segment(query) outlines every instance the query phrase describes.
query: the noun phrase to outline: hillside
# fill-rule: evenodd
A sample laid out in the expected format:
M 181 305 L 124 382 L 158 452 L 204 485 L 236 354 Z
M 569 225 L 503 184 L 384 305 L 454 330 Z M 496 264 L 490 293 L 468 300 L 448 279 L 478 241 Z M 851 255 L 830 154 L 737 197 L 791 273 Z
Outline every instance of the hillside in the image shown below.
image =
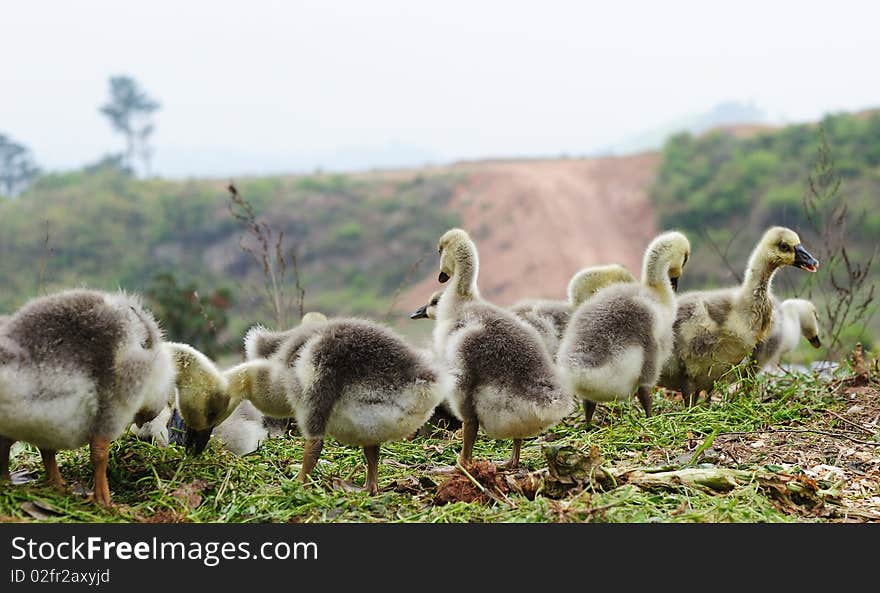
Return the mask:
M 568 277 L 581 266 L 616 261 L 638 273 L 642 251 L 657 229 L 678 227 L 690 235 L 695 254 L 682 285 L 687 289 L 730 282 L 733 276 L 707 242 L 706 237 L 725 247 L 733 267 L 741 270 L 757 235 L 769 224 L 787 224 L 801 231 L 808 246 L 819 240 L 807 230 L 800 203 L 816 153 L 817 127 L 802 125 L 776 129 L 765 126 L 735 126 L 695 136 L 684 134 L 671 138 L 661 151 L 609 158 L 464 162 L 422 170 L 378 171 L 354 175 L 283 176 L 235 180 L 243 196 L 253 204 L 257 216 L 285 238 L 282 248 L 288 261 L 296 248 L 307 309 L 386 318 L 408 334 L 426 334 L 431 324 L 411 324 L 406 315 L 436 289 L 436 240 L 447 227 L 461 224 L 477 238 L 481 260 L 480 288 L 485 296 L 502 305 L 527 297 L 563 298 Z M 223 339 L 234 348 L 248 324 L 273 321 L 264 296 L 262 269 L 241 246 L 254 246 L 230 212 L 225 180 L 134 180 L 112 169 L 46 175 L 18 199 L 0 199 L 0 312 L 14 309 L 39 291 L 79 285 L 146 292 L 158 274 L 166 273 L 206 294 L 225 288 L 231 297 L 230 325 Z M 880 113 L 829 116 L 823 123 L 852 216 L 846 235 L 851 254 L 860 257 L 876 248 L 880 227 Z M 778 284 L 784 295 L 793 285 L 787 270 Z M 288 269 L 285 288 L 292 295 L 293 276 Z

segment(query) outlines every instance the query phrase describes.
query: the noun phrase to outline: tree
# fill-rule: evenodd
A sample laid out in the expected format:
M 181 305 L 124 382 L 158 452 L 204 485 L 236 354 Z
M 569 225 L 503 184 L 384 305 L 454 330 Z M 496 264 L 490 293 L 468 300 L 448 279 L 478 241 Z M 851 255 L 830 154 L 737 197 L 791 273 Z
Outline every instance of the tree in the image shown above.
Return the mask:
M 150 137 L 155 129 L 151 115 L 160 108 L 160 104 L 144 92 L 135 80 L 128 76 L 120 75 L 109 77 L 110 100 L 100 108 L 100 112 L 107 116 L 114 130 L 123 134 L 126 141 L 125 157 L 127 167 L 132 168 L 136 157 L 142 161 L 145 175 L 150 176 L 150 163 L 154 150 L 149 144 Z
M 29 150 L 24 146 L 16 142 L 4 134 L 0 134 L 0 194 L 14 196 L 21 191 L 41 172 L 36 165 Z

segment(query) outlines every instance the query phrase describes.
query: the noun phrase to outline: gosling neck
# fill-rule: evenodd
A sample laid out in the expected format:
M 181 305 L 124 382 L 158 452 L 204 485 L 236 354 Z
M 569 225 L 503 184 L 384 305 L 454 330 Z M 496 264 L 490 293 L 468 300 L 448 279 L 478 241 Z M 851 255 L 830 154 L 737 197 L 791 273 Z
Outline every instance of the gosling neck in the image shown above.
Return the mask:
M 747 301 L 764 303 L 769 300 L 772 281 L 778 266 L 771 261 L 759 245 L 751 254 L 741 289 L 741 297 Z
M 457 300 L 466 300 L 475 299 L 480 297 L 477 285 L 477 281 L 479 266 L 478 255 L 475 246 L 471 243 L 461 243 L 454 248 L 455 270 L 449 281 L 451 285 L 451 291 L 455 296 Z
M 669 277 L 670 262 L 667 257 L 663 257 L 663 252 L 656 250 L 648 254 L 644 261 L 642 273 L 642 279 L 643 285 L 650 289 L 663 304 L 671 307 L 675 302 L 675 295 L 670 282 Z

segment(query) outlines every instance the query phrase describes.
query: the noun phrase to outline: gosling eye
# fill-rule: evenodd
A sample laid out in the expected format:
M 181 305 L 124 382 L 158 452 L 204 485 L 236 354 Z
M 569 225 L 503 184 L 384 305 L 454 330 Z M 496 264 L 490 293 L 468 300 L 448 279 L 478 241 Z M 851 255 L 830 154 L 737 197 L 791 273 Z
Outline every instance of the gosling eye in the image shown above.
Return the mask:
M 682 264 L 682 268 L 683 267 L 687 264 L 689 258 L 689 254 L 685 252 L 684 257 Z
M 784 252 L 788 252 L 792 251 L 792 247 L 786 243 L 784 242 L 780 242 L 778 246 L 780 250 Z

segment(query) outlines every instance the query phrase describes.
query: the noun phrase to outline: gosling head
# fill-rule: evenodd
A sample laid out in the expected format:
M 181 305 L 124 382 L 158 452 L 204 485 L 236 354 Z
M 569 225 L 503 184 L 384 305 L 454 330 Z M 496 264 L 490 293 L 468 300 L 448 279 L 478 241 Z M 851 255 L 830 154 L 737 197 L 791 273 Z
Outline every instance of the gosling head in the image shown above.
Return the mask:
M 785 311 L 790 311 L 795 314 L 799 322 L 802 336 L 809 341 L 812 346 L 817 349 L 821 347 L 821 341 L 819 337 L 819 332 L 818 313 L 814 304 L 808 300 L 802 299 L 788 299 L 782 303 L 781 308 Z
M 200 352 L 185 344 L 165 343 L 171 351 L 176 368 L 177 408 L 186 426 L 186 449 L 198 456 L 206 447 L 214 427 L 228 416 L 229 398 L 227 391 L 227 381 L 211 361 Z
M 467 232 L 459 228 L 455 228 L 448 231 L 442 235 L 438 243 L 438 252 L 441 256 L 440 271 L 438 279 L 440 283 L 445 283 L 454 275 L 458 262 L 458 253 L 465 249 L 472 250 L 473 243 Z
M 790 265 L 813 273 L 817 271 L 819 263 L 803 246 L 797 233 L 785 227 L 772 227 L 766 231 L 759 244 L 768 262 L 775 267 Z
M 442 290 L 433 293 L 428 302 L 410 315 L 410 319 L 436 319 L 436 310 L 443 292 Z
M 325 315 L 319 312 L 308 312 L 303 316 L 301 320 L 300 325 L 305 325 L 311 323 L 325 323 L 329 320 Z
M 643 279 L 652 277 L 650 267 L 660 262 L 668 263 L 667 275 L 673 291 L 677 291 L 678 282 L 689 259 L 691 250 L 689 241 L 685 235 L 676 231 L 668 231 L 656 237 L 646 249 L 645 267 L 643 271 Z
M 596 292 L 606 286 L 617 283 L 637 282 L 636 278 L 623 266 L 615 264 L 585 268 L 576 273 L 569 282 L 567 292 L 569 300 L 572 306 L 576 307 L 589 298 Z

